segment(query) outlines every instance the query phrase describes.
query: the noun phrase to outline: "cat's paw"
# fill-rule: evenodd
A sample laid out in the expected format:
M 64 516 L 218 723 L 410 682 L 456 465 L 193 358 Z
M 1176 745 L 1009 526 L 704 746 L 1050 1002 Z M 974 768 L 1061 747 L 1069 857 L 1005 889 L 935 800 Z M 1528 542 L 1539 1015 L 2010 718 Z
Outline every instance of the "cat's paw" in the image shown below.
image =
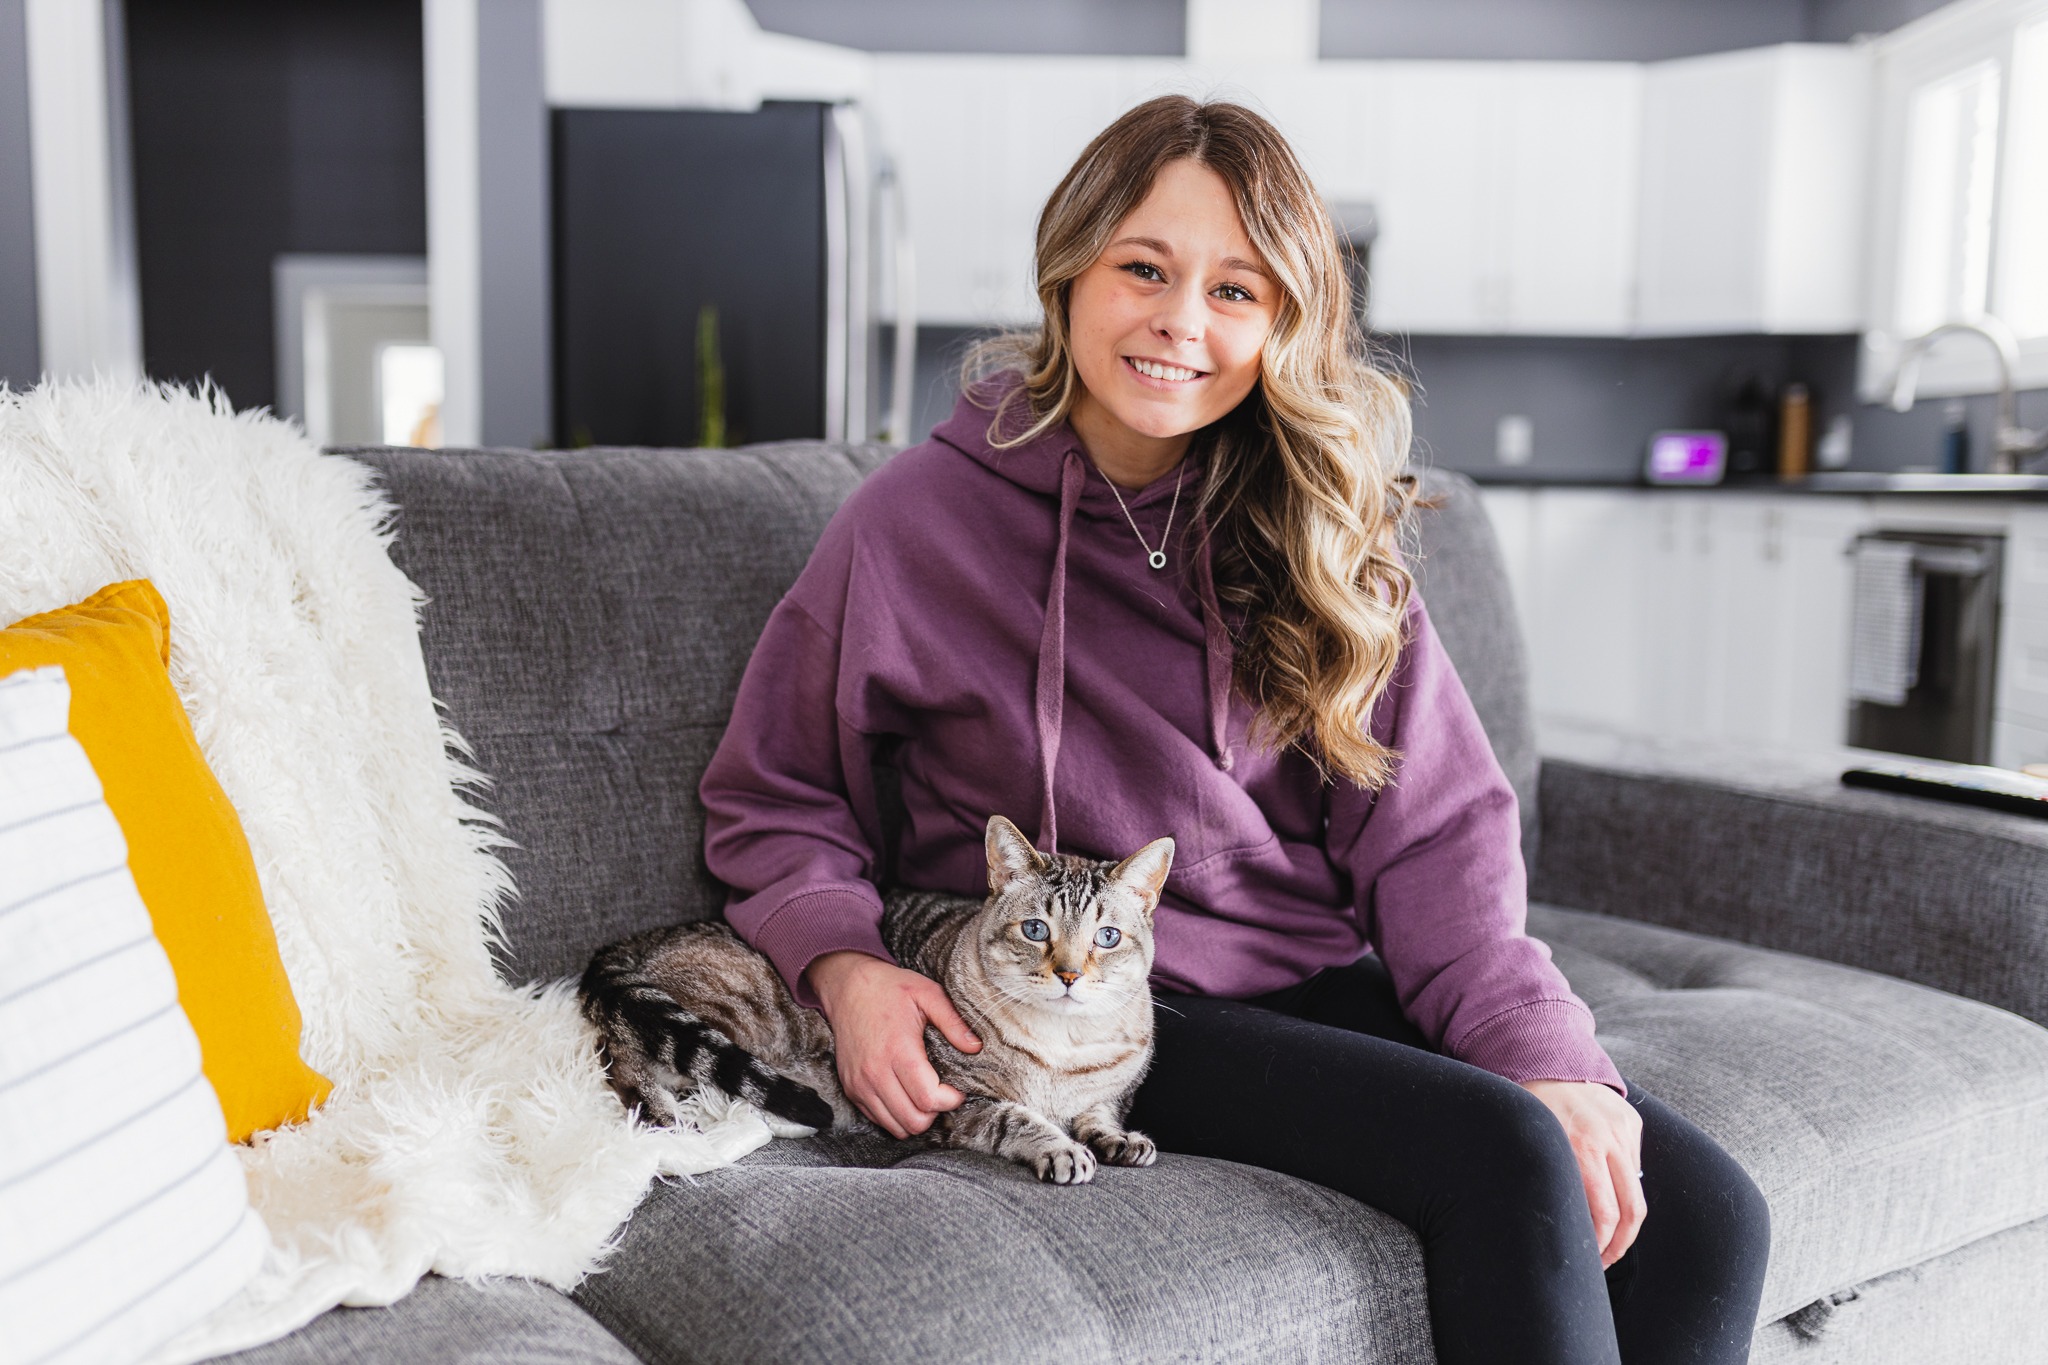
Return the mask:
M 1054 1184 L 1076 1184 L 1089 1182 L 1095 1173 L 1096 1161 L 1094 1154 L 1086 1147 L 1078 1143 L 1068 1142 L 1061 1146 L 1053 1147 L 1037 1155 L 1033 1160 L 1032 1165 L 1039 1179 Z
M 1132 1130 L 1119 1133 L 1098 1133 L 1091 1138 L 1091 1146 L 1105 1164 L 1130 1167 L 1140 1167 L 1152 1165 L 1157 1160 L 1157 1149 L 1152 1140 L 1144 1134 Z

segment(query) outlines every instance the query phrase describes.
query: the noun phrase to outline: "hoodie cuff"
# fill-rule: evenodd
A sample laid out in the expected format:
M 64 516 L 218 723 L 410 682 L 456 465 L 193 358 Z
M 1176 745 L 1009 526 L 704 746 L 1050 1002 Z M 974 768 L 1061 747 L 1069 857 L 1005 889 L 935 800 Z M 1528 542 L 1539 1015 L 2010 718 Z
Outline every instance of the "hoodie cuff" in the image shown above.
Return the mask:
M 1627 1088 L 1614 1064 L 1595 1039 L 1592 1014 L 1577 1001 L 1550 999 L 1519 1005 L 1488 1018 L 1464 1034 L 1454 1046 L 1446 1046 L 1447 1054 L 1513 1081 L 1552 1080 L 1606 1084 L 1626 1098 Z
M 880 906 L 874 898 L 849 888 L 833 887 L 804 892 L 792 897 L 763 922 L 753 936 L 754 946 L 771 960 L 799 1005 L 816 1010 L 821 1008 L 819 1000 L 802 975 L 812 961 L 832 951 L 859 950 L 886 962 L 895 962 L 884 945 L 879 930 Z

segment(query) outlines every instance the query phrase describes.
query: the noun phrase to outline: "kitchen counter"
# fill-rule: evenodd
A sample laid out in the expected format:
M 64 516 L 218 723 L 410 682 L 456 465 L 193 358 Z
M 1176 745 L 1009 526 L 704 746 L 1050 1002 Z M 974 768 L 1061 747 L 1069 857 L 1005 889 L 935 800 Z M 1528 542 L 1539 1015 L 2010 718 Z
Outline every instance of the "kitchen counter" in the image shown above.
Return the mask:
M 1631 488 L 1649 490 L 1720 491 L 1744 493 L 1779 493 L 1953 495 L 1986 495 L 2010 498 L 2048 498 L 2048 475 L 1889 473 L 1849 471 L 1817 473 L 1798 480 L 1752 480 L 1710 485 L 1649 485 L 1637 479 L 1600 474 L 1499 469 L 1461 470 L 1482 486 L 1585 488 Z

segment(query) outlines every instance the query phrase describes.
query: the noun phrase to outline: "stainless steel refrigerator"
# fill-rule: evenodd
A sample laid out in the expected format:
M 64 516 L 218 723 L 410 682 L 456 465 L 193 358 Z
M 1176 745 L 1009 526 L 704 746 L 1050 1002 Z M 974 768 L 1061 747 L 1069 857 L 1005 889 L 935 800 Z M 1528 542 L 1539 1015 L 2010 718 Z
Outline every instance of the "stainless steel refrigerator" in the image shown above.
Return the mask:
M 873 149 L 868 123 L 854 105 L 770 101 L 754 112 L 558 108 L 552 125 L 556 439 L 560 444 L 695 445 L 722 426 L 724 444 L 792 438 L 863 439 L 904 432 L 913 377 L 896 357 L 914 357 L 913 270 L 891 168 Z M 884 329 L 877 304 L 886 289 L 897 325 Z

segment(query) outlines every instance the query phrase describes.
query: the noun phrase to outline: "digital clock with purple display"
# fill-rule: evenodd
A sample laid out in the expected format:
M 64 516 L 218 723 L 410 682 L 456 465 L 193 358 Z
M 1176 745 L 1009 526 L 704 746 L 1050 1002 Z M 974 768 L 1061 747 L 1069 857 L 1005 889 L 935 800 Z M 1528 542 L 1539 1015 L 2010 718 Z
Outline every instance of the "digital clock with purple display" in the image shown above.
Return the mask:
M 1726 434 L 1718 431 L 1667 430 L 1654 433 L 1650 440 L 1644 471 L 1646 480 L 1653 484 L 1715 484 L 1721 481 L 1725 472 L 1728 443 Z

